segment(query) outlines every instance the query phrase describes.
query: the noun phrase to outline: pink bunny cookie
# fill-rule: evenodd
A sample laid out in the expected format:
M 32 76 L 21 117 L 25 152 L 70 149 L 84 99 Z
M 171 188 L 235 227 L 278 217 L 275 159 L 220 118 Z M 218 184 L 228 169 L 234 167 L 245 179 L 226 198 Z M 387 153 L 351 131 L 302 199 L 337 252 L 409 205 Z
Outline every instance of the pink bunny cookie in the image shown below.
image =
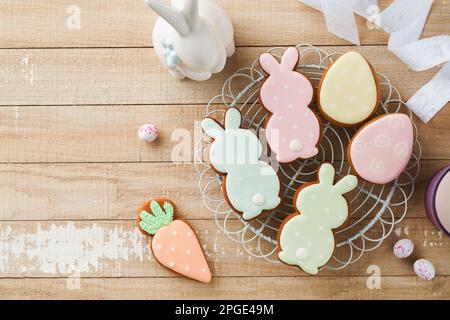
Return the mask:
M 280 63 L 276 60 L 274 56 L 268 53 L 264 53 L 259 57 L 260 64 L 263 69 L 269 76 L 267 80 L 262 85 L 260 94 L 262 105 L 273 114 L 268 121 L 266 127 L 266 137 L 271 150 L 276 153 L 278 161 L 282 163 L 290 162 L 298 158 L 305 159 L 315 156 L 318 152 L 317 145 L 321 136 L 321 123 L 314 113 L 308 106 L 311 102 L 313 95 L 313 88 L 309 80 L 299 72 L 295 71 L 299 58 L 299 54 L 297 48 L 291 47 L 286 50 L 283 55 Z

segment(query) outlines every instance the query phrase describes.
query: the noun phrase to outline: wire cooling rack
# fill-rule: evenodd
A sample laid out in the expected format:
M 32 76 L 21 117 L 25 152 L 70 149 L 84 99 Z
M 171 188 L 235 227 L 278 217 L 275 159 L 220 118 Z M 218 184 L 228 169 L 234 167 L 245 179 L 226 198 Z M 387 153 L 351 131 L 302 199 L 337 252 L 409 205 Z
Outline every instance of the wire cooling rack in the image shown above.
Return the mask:
M 248 254 L 254 257 L 265 259 L 270 262 L 278 263 L 276 234 L 284 218 L 296 211 L 293 205 L 293 196 L 298 187 L 305 183 L 317 180 L 317 171 L 321 163 L 325 161 L 333 163 L 338 179 L 352 172 L 346 158 L 347 146 L 357 129 L 340 127 L 324 121 L 324 130 L 318 155 L 312 159 L 300 160 L 278 166 L 279 174 L 282 185 L 282 206 L 251 221 L 244 221 L 240 215 L 231 210 L 221 191 L 222 178 L 208 164 L 208 151 L 211 141 L 205 136 L 196 145 L 195 158 L 199 188 L 202 194 L 204 203 L 214 216 L 218 226 L 231 240 L 241 244 Z M 421 146 L 418 139 L 417 127 L 413 121 L 414 133 L 414 144 L 412 157 L 407 167 L 397 180 L 387 185 L 377 185 L 360 180 L 357 188 L 347 195 L 350 207 L 350 222 L 343 228 L 336 232 L 336 249 L 332 258 L 325 267 L 333 270 L 341 269 L 359 260 L 365 252 L 375 250 L 391 234 L 395 227 L 407 214 L 408 202 L 414 191 L 414 183 L 420 170 Z M 254 129 L 258 135 L 269 113 L 259 102 L 259 89 L 265 77 L 256 58 L 251 66 L 237 70 L 231 77 L 226 80 L 219 95 L 211 99 L 207 107 L 205 116 L 212 117 L 222 123 L 226 109 L 233 107 L 240 109 L 242 114 L 242 128 Z M 310 79 L 316 89 L 323 73 L 339 54 L 326 52 L 322 49 L 311 45 L 302 44 L 297 46 L 300 53 L 299 71 Z M 411 113 L 402 100 L 398 91 L 384 74 L 378 73 L 382 102 L 377 115 L 388 113 L 402 112 L 412 117 Z M 267 161 L 274 160 L 266 144 L 262 160 Z M 269 52 L 279 59 L 285 48 L 273 48 Z M 317 106 L 314 102 L 311 107 L 318 115 Z M 263 134 L 258 138 L 263 139 Z

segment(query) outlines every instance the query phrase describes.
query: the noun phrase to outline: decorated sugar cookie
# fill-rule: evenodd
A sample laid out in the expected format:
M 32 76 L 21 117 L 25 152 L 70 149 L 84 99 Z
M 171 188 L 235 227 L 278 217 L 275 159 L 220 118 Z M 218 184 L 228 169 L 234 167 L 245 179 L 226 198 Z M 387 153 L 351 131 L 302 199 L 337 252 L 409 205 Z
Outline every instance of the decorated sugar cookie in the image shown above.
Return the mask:
M 165 267 L 185 276 L 201 282 L 208 283 L 211 281 L 211 273 L 207 263 L 203 252 L 195 233 L 187 223 L 181 220 L 173 220 L 175 212 L 175 205 L 169 200 L 161 199 L 157 199 L 146 203 L 139 208 L 138 225 L 140 229 L 144 234 L 153 236 L 151 243 L 151 249 L 156 260 Z
M 243 213 L 243 218 L 247 220 L 252 219 L 259 215 L 262 211 L 273 209 L 278 206 L 281 200 L 279 196 L 280 188 L 280 181 L 274 169 L 266 162 L 259 160 L 262 153 L 262 146 L 256 135 L 250 130 L 240 128 L 241 120 L 241 115 L 239 111 L 233 107 L 227 110 L 223 127 L 213 119 L 209 118 L 204 118 L 201 123 L 202 128 L 207 135 L 214 139 L 209 152 L 209 156 L 212 167 L 218 172 L 224 176 L 224 181 L 222 187 L 225 197 L 230 205 L 237 211 Z
M 327 70 L 324 74 L 319 84 L 318 95 L 319 109 L 325 118 L 334 123 L 344 126 L 355 126 L 364 122 L 376 111 L 379 101 L 378 81 L 377 76 L 373 68 L 367 60 L 360 54 L 356 52 L 348 52 L 336 60 Z
M 353 168 L 360 177 L 365 180 L 377 184 L 386 184 L 396 179 L 405 169 L 411 157 L 414 140 L 412 123 L 410 119 L 407 115 L 400 113 L 394 113 L 380 116 L 369 122 L 359 129 L 352 139 L 348 147 L 348 156 Z
M 266 138 L 271 149 L 277 156 L 277 160 L 282 163 L 290 162 L 298 158 L 305 159 L 315 156 L 318 152 L 317 145 L 321 136 L 321 126 L 320 122 L 314 113 L 308 106 L 311 102 L 313 95 L 313 89 L 309 80 L 299 72 L 295 71 L 299 58 L 299 54 L 297 48 L 291 47 L 286 50 L 283 55 L 280 64 L 273 55 L 266 53 L 262 54 L 259 59 L 261 67 L 269 76 L 267 80 L 262 84 L 260 95 L 262 103 L 269 112 L 273 113 L 266 125 Z
M 343 195 L 357 187 L 358 181 L 356 177 L 351 175 L 346 176 L 334 184 L 335 169 L 331 164 L 325 163 L 319 168 L 319 181 L 306 184 L 298 190 L 294 199 L 294 205 L 299 212 L 289 216 L 284 221 L 278 232 L 279 259 L 283 262 L 290 265 L 296 265 L 309 274 L 317 274 L 319 268 L 325 265 L 331 258 L 335 247 L 334 235 L 332 230 L 340 227 L 347 221 L 349 213 L 348 203 Z

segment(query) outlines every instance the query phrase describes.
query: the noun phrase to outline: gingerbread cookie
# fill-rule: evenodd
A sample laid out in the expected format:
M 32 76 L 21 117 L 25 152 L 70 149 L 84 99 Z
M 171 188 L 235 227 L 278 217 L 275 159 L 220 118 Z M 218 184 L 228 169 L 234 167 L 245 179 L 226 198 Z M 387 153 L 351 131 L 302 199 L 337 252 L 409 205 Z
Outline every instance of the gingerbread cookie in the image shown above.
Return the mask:
M 294 46 L 286 50 L 283 55 L 280 64 L 274 56 L 268 53 L 263 53 L 260 57 L 259 61 L 262 68 L 269 76 L 266 81 L 262 84 L 260 95 L 261 101 L 265 108 L 272 113 L 266 125 L 266 138 L 271 149 L 276 155 L 278 161 L 282 163 L 290 162 L 298 158 L 305 159 L 315 156 L 318 152 L 317 146 L 321 136 L 321 124 L 312 110 L 308 107 L 311 102 L 313 95 L 313 88 L 309 80 L 300 73 L 295 70 L 299 60 L 299 55 L 298 51 Z
M 319 84 L 318 91 L 318 100 L 319 110 L 327 120 L 336 124 L 343 126 L 356 126 L 362 123 L 371 117 L 377 109 L 379 104 L 379 96 L 378 81 L 376 73 L 368 61 L 360 54 L 356 52 L 348 52 L 336 60 L 325 72 Z
M 266 162 L 259 160 L 262 153 L 262 145 L 255 134 L 250 130 L 240 128 L 241 120 L 241 113 L 235 108 L 231 108 L 226 111 L 224 125 L 222 126 L 212 118 L 204 118 L 201 123 L 201 127 L 208 136 L 214 139 L 211 145 L 209 153 L 209 158 L 213 169 L 225 177 L 222 187 L 225 197 L 234 210 L 242 213 L 244 219 L 248 220 L 257 217 L 262 211 L 273 209 L 278 206 L 281 200 L 279 196 L 280 188 L 280 181 L 274 169 Z
M 326 163 L 321 165 L 318 176 L 319 181 L 303 185 L 297 192 L 294 198 L 294 205 L 298 211 L 284 220 L 278 232 L 279 259 L 284 263 L 297 266 L 309 274 L 317 274 L 319 268 L 323 266 L 331 259 L 335 246 L 334 234 L 332 230 L 341 227 L 348 220 L 349 210 L 347 201 L 343 195 L 357 187 L 358 181 L 356 177 L 351 175 L 346 176 L 334 184 L 335 170 L 331 164 Z
M 356 173 L 364 180 L 377 184 L 386 184 L 396 179 L 405 169 L 411 157 L 414 140 L 413 128 L 411 120 L 407 115 L 400 113 L 394 113 L 380 116 L 369 122 L 359 129 L 350 142 L 348 149 L 348 157 L 350 162 Z
M 199 242 L 192 228 L 185 222 L 181 220 L 173 220 L 175 212 L 175 206 L 170 200 L 162 199 L 157 199 L 146 203 L 139 208 L 138 225 L 140 230 L 147 235 L 153 236 L 150 247 L 156 260 L 162 265 L 176 272 L 185 276 L 201 282 L 208 283 L 211 281 L 211 273 Z

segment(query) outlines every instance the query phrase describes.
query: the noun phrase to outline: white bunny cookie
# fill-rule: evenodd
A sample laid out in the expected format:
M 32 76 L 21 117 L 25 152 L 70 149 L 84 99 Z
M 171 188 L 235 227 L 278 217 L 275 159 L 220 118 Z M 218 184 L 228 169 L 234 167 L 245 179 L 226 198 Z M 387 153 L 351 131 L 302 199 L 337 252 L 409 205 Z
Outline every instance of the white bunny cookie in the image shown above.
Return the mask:
M 352 175 L 346 176 L 333 185 L 335 170 L 331 164 L 326 163 L 319 168 L 319 182 L 311 183 L 300 188 L 294 198 L 294 205 L 299 212 L 287 217 L 279 230 L 278 239 L 279 251 L 279 259 L 284 263 L 298 266 L 309 274 L 317 274 L 319 268 L 327 263 L 332 256 L 335 246 L 335 240 L 332 230 L 341 226 L 347 221 L 349 212 L 348 203 L 342 195 L 356 188 L 358 181 L 356 177 Z
M 241 117 L 240 111 L 234 108 L 227 109 L 225 117 L 224 127 L 211 118 L 204 118 L 201 123 L 202 128 L 207 135 L 214 139 L 209 152 L 209 157 L 213 168 L 222 175 L 226 175 L 222 187 L 225 196 L 232 207 L 237 211 L 243 213 L 243 218 L 247 220 L 252 219 L 259 215 L 264 210 L 268 210 L 273 209 L 278 206 L 281 200 L 279 196 L 280 188 L 280 181 L 274 169 L 267 163 L 258 159 L 262 153 L 262 146 L 256 135 L 251 130 L 245 129 L 240 129 Z

